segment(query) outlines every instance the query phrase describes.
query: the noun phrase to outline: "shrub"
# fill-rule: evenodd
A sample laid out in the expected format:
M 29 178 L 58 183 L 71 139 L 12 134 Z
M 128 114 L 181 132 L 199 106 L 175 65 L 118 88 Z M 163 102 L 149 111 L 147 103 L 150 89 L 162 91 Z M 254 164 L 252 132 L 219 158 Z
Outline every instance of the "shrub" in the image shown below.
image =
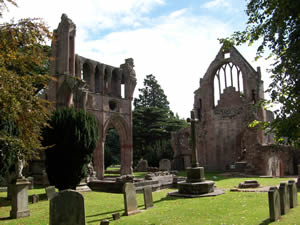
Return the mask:
M 74 189 L 87 174 L 87 164 L 91 161 L 93 152 L 96 147 L 98 139 L 98 131 L 97 122 L 94 116 L 87 113 L 82 110 L 76 110 L 73 108 L 62 108 L 53 112 L 50 122 L 49 121 L 50 127 L 45 128 L 43 131 L 43 145 L 49 147 L 45 150 L 46 154 L 46 169 L 48 176 L 49 182 L 60 190 L 69 189 Z

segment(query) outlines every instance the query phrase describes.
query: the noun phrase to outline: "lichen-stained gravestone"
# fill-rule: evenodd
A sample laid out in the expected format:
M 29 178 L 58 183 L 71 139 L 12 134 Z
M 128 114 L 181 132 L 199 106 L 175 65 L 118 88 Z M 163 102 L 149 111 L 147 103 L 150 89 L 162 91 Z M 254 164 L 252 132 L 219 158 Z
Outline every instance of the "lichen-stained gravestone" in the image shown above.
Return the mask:
M 57 195 L 56 191 L 54 186 L 49 186 L 45 188 L 46 193 L 48 201 L 49 200 L 50 200 Z
M 279 193 L 277 187 L 271 187 L 269 190 L 268 195 L 269 205 L 270 221 L 275 221 L 279 219 L 281 215 L 280 204 L 280 198 Z
M 287 214 L 289 211 L 290 207 L 290 203 L 288 187 L 287 183 L 282 183 L 284 182 L 280 183 L 279 189 L 280 197 L 280 201 L 281 215 Z
M 298 205 L 297 198 L 297 189 L 296 184 L 294 180 L 289 180 L 288 183 L 288 187 L 290 202 L 290 208 L 294 208 Z
M 171 163 L 169 159 L 161 159 L 159 163 L 159 170 L 168 171 L 172 170 L 171 169 Z
M 124 184 L 123 189 L 124 199 L 125 211 L 124 215 L 128 216 L 131 215 L 135 214 L 140 212 L 137 207 L 136 194 L 136 189 L 134 184 L 129 182 Z
M 144 197 L 144 201 L 145 209 L 152 208 L 153 206 L 152 190 L 152 186 L 146 186 L 143 190 Z
M 78 192 L 68 189 L 57 193 L 57 195 L 50 200 L 50 204 L 49 211 L 50 209 L 49 217 L 50 225 L 85 225 L 85 216 L 84 199 L 82 195 Z

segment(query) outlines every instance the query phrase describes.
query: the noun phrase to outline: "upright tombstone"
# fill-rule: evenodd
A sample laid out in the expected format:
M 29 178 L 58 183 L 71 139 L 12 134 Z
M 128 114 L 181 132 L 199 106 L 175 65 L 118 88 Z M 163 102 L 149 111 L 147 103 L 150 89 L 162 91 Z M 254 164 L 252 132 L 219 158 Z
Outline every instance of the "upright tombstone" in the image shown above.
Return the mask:
M 290 201 L 288 187 L 287 183 L 282 183 L 284 182 L 280 183 L 279 189 L 280 197 L 280 201 L 281 215 L 287 214 L 289 212 L 290 206 Z
M 48 201 L 49 200 L 50 200 L 57 195 L 56 191 L 54 186 L 49 186 L 45 188 L 46 193 Z
M 49 224 L 52 225 L 65 225 L 69 224 L 76 225 L 85 225 L 85 216 L 84 199 L 82 195 L 80 193 L 73 190 L 68 189 L 59 192 L 50 200 L 49 215 Z
M 14 184 L 11 186 L 12 190 L 12 208 L 10 212 L 10 217 L 14 219 L 19 218 L 30 216 L 30 212 L 28 208 L 28 187 L 30 183 L 28 180 L 24 179 L 17 179 L 15 184 Z
M 300 165 L 297 166 L 298 170 L 298 176 L 297 183 L 297 187 L 300 188 Z
M 152 208 L 153 206 L 152 190 L 152 186 L 148 186 L 144 187 L 143 191 L 144 197 L 144 201 L 145 209 Z
M 279 219 L 281 215 L 280 204 L 280 198 L 279 193 L 277 187 L 270 187 L 268 194 L 269 206 L 270 221 L 275 221 Z
M 294 208 L 298 205 L 297 198 L 297 189 L 296 184 L 294 180 L 289 180 L 288 183 L 289 198 L 290 200 L 290 208 Z
M 129 182 L 124 184 L 123 189 L 124 199 L 125 211 L 124 215 L 128 216 L 131 215 L 135 214 L 140 212 L 137 207 L 136 194 L 136 188 L 134 184 Z
M 172 170 L 171 169 L 171 161 L 168 159 L 161 159 L 159 163 L 159 170 L 168 171 Z

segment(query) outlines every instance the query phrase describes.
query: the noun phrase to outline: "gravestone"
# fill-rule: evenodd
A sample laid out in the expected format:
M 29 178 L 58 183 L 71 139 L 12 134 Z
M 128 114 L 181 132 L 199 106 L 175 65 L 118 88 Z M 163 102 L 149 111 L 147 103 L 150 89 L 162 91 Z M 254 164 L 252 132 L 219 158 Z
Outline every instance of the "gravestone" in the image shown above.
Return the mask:
M 152 190 L 152 186 L 148 186 L 144 187 L 143 191 L 144 197 L 144 201 L 145 209 L 152 208 L 153 206 Z
M 269 207 L 270 221 L 275 221 L 279 219 L 281 215 L 280 204 L 280 199 L 279 192 L 277 188 L 278 187 L 270 187 L 268 194 Z
M 50 200 L 57 195 L 56 191 L 54 186 L 49 186 L 45 188 L 46 193 L 47 195 L 47 199 Z
M 138 163 L 135 170 L 137 171 L 135 172 L 147 172 L 148 170 L 148 164 L 147 160 L 140 159 Z
M 298 170 L 298 176 L 297 183 L 297 187 L 300 188 L 300 165 L 297 166 Z
M 289 211 L 290 207 L 290 203 L 288 187 L 287 183 L 285 183 L 281 182 L 279 187 L 280 199 L 281 215 L 287 214 Z
M 289 180 L 288 183 L 288 187 L 290 202 L 290 208 L 294 208 L 298 205 L 297 198 L 297 189 L 296 184 L 294 180 Z
M 49 224 L 52 225 L 85 225 L 85 216 L 84 199 L 82 195 L 80 193 L 73 190 L 68 189 L 59 192 L 50 200 L 49 215 Z
M 105 219 L 106 220 L 102 220 L 100 223 L 100 225 L 109 225 L 109 220 Z
M 171 169 L 171 163 L 169 159 L 161 159 L 159 163 L 159 170 L 170 171 Z
M 239 188 L 256 188 L 260 186 L 261 185 L 257 182 L 259 181 L 253 180 L 247 180 L 245 181 L 240 183 L 238 187 Z
M 140 212 L 139 211 L 137 208 L 136 193 L 136 189 L 134 184 L 132 183 L 125 183 L 123 187 L 124 200 L 125 210 L 124 216 L 125 215 L 127 216 L 132 215 Z
M 14 219 L 19 218 L 30 216 L 30 212 L 28 208 L 28 187 L 30 183 L 28 180 L 24 179 L 17 179 L 15 184 L 14 184 L 11 186 L 12 190 L 12 208 L 10 212 L 10 217 Z
M 27 179 L 30 183 L 29 187 L 27 188 L 30 190 L 34 188 L 34 178 L 32 177 L 27 177 Z
M 114 213 L 112 214 L 113 220 L 119 220 L 120 218 L 120 213 L 118 212 L 116 213 Z
M 32 204 L 39 202 L 39 195 L 35 194 L 32 196 Z

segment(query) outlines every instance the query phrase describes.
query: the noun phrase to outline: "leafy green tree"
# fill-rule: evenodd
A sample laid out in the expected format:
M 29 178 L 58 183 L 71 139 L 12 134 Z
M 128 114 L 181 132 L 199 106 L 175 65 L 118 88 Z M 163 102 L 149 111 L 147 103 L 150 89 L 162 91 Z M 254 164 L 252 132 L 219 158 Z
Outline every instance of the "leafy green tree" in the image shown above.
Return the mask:
M 53 112 L 50 122 L 49 121 L 50 127 L 46 127 L 43 131 L 43 142 L 44 146 L 52 146 L 45 150 L 46 156 L 46 170 L 50 184 L 55 186 L 60 190 L 68 189 L 69 188 L 74 189 L 87 174 L 88 169 L 86 165 L 91 161 L 93 152 L 95 150 L 98 139 L 98 131 L 97 122 L 94 116 L 89 114 L 82 110 L 76 110 L 73 108 L 62 108 Z
M 105 169 L 111 165 L 115 164 L 120 164 L 120 143 L 119 136 L 116 129 L 114 128 L 112 128 L 108 130 L 106 137 L 104 148 L 105 153 L 104 154 L 105 159 L 104 160 L 105 165 Z
M 140 158 L 147 159 L 149 166 L 158 166 L 159 160 L 163 158 L 167 158 L 172 159 L 173 153 L 170 142 L 171 136 L 171 132 L 187 126 L 186 122 L 178 117 L 178 115 L 174 116 L 173 112 L 169 108 L 169 103 L 166 96 L 153 75 L 148 75 L 144 81 L 145 88 L 139 89 L 140 93 L 139 99 L 135 99 L 134 102 L 135 108 L 133 112 L 133 144 L 134 152 L 133 157 L 134 165 L 136 165 Z
M 50 103 L 44 99 L 38 94 L 42 88 L 46 88 L 50 77 L 46 75 L 49 68 L 49 47 L 45 47 L 47 40 L 51 38 L 51 34 L 44 22 L 38 19 L 32 19 L 28 18 L 17 21 L 12 21 L 0 24 L 0 116 L 1 120 L 0 131 L 0 146 L 1 144 L 0 161 L 5 162 L 1 164 L 1 176 L 4 177 L 9 170 L 11 164 L 17 159 L 16 155 L 26 160 L 29 160 L 38 156 L 38 150 L 43 149 L 41 142 L 41 129 L 46 126 L 50 113 L 49 114 Z M 16 6 L 15 0 L 0 0 L 0 17 L 2 17 L 4 12 L 7 8 L 7 2 Z M 8 124 L 13 124 L 15 132 L 7 129 Z
M 273 57 L 275 60 L 270 69 L 272 82 L 267 90 L 271 95 L 271 102 L 265 100 L 264 104 L 276 103 L 280 103 L 280 109 L 275 111 L 275 120 L 269 123 L 259 123 L 265 128 L 270 128 L 270 131 L 275 133 L 276 139 L 279 143 L 284 143 L 284 137 L 287 137 L 288 143 L 300 147 L 300 75 L 300 21 L 300 1 L 272 0 L 249 0 L 247 6 L 248 21 L 245 30 L 236 32 L 229 38 L 220 40 L 228 47 L 233 44 L 239 45 L 243 43 L 249 43 L 250 45 L 255 42 L 260 42 L 259 46 L 257 50 L 257 59 L 263 55 L 266 49 L 272 50 L 268 57 Z

